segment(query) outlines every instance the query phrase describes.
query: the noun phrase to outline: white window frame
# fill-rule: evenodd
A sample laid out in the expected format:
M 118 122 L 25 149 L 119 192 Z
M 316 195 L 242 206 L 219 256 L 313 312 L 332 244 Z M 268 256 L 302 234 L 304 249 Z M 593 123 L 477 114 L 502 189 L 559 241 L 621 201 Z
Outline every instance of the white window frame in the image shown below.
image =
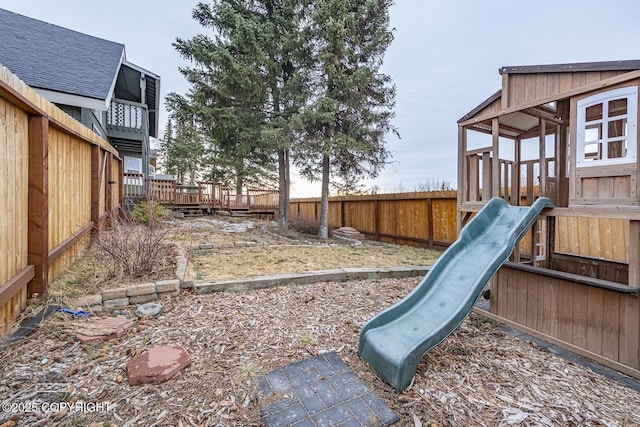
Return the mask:
M 124 156 L 123 160 L 124 164 L 124 173 L 136 173 L 143 174 L 142 167 L 142 159 L 137 157 Z
M 575 151 L 576 155 L 576 168 L 635 163 L 637 158 L 637 127 L 638 105 L 638 89 L 635 85 L 599 93 L 581 100 L 577 102 L 577 146 Z M 627 142 L 627 149 L 626 156 L 617 158 L 608 158 L 608 142 L 620 140 L 620 137 L 608 138 L 608 122 L 623 119 L 627 119 L 627 134 L 625 138 Z M 608 101 L 623 99 L 627 99 L 627 114 L 612 117 L 608 117 Z M 602 124 L 602 138 L 597 140 L 585 142 L 587 125 L 597 125 Z M 602 144 L 602 159 L 587 159 L 585 153 L 586 146 L 596 143 Z M 602 119 L 586 122 L 586 109 L 597 104 L 602 104 Z

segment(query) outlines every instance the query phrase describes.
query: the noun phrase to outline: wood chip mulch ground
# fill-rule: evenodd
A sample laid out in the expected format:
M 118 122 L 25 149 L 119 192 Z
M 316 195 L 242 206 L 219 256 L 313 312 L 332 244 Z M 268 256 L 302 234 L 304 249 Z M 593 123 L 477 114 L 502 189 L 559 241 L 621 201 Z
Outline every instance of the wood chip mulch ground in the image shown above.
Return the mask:
M 34 334 L 0 352 L 0 394 L 3 404 L 0 420 L 1 426 L 261 426 L 260 401 L 256 393 L 257 376 L 299 360 L 327 351 L 336 351 L 361 379 L 402 417 L 399 426 L 623 426 L 640 425 L 640 394 L 578 365 L 566 361 L 532 344 L 503 333 L 495 323 L 475 316 L 468 318 L 456 332 L 423 358 L 412 386 L 401 394 L 396 394 L 356 354 L 360 329 L 367 320 L 405 295 L 417 284 L 418 279 L 386 279 L 277 288 L 240 293 L 226 292 L 200 296 L 186 294 L 164 303 L 164 311 L 156 317 L 141 319 L 121 338 L 103 343 L 80 344 L 70 332 L 84 321 L 59 312 L 44 321 Z M 167 382 L 153 385 L 129 386 L 126 379 L 125 363 L 144 349 L 172 344 L 183 345 L 191 355 L 192 364 Z M 59 397 L 38 393 L 42 383 L 66 383 L 68 394 Z M 42 402 L 46 399 L 71 403 L 56 410 L 42 411 Z M 133 316 L 134 307 L 124 314 Z

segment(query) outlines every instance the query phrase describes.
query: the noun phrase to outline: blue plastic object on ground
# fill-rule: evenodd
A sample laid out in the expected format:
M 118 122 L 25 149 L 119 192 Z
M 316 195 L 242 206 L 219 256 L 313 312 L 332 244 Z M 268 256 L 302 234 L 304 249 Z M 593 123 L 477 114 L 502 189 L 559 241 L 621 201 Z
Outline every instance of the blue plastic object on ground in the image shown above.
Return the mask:
M 415 289 L 399 302 L 378 314 L 366 324 L 361 331 L 358 354 L 376 370 L 382 379 L 393 385 L 397 394 L 409 386 L 419 363 L 425 353 L 441 342 L 455 330 L 469 314 L 484 288 L 503 263 L 507 260 L 515 245 L 533 224 L 543 209 L 556 207 L 548 198 L 538 198 L 531 207 L 510 206 L 503 199 L 495 198 L 489 201 L 461 232 L 458 239 L 443 253 Z
M 90 313 L 82 310 L 74 311 L 65 307 L 61 307 L 56 311 L 64 312 L 72 315 L 75 317 L 89 317 Z

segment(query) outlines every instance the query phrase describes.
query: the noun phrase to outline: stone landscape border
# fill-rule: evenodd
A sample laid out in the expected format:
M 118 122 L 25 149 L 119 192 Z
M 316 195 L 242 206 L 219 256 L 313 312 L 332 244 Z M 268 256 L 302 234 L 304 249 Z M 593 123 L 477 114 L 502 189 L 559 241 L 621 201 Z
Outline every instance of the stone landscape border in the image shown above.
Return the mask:
M 401 278 L 423 276 L 430 270 L 428 266 L 393 267 L 381 268 L 350 268 L 279 274 L 277 275 L 246 277 L 221 281 L 196 283 L 189 275 L 187 270 L 188 260 L 184 247 L 178 246 L 176 260 L 175 278 L 171 279 L 145 283 L 130 286 L 105 289 L 99 294 L 85 296 L 79 299 L 78 307 L 94 311 L 99 311 L 125 307 L 131 305 L 142 304 L 166 298 L 180 295 L 183 289 L 188 289 L 199 295 L 222 291 L 242 291 L 260 289 L 281 285 L 303 285 L 321 282 L 344 282 L 354 280 L 372 280 L 387 278 Z

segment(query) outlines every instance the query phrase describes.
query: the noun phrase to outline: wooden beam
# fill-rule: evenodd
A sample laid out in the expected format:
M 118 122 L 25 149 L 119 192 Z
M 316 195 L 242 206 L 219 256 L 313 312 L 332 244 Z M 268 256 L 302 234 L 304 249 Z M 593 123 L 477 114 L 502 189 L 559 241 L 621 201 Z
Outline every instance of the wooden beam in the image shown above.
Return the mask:
M 539 119 L 540 134 L 539 135 L 539 196 L 546 196 L 546 180 L 547 170 L 546 147 L 546 121 L 543 119 Z
M 112 171 L 113 155 L 109 152 L 105 152 L 106 159 L 105 178 L 105 195 L 106 199 L 105 204 L 105 209 L 109 216 L 113 216 L 113 191 L 116 189 L 111 187 L 113 185 L 111 181 Z
M 4 306 L 14 296 L 22 289 L 29 284 L 29 283 L 35 276 L 35 270 L 33 265 L 28 265 L 6 282 L 0 286 L 0 307 Z
M 96 226 L 92 232 L 97 236 L 100 228 L 99 223 L 99 218 L 100 212 L 99 208 L 100 204 L 100 193 L 101 183 L 99 166 L 100 168 L 100 154 L 101 150 L 99 146 L 91 146 L 91 182 L 90 186 L 91 192 L 91 208 L 90 219 Z M 105 161 L 106 159 L 106 152 L 105 154 Z
M 521 154 L 522 142 L 521 138 L 517 138 L 514 142 L 514 155 L 515 163 L 513 167 L 513 180 L 512 184 L 513 188 L 513 195 L 514 199 L 511 204 L 515 206 L 520 206 L 520 192 L 521 186 L 520 182 L 521 176 Z
M 503 73 L 505 74 L 502 74 L 501 107 L 504 110 L 508 108 L 509 104 L 509 77 L 508 73 Z
M 432 198 L 427 198 L 427 219 L 428 231 L 427 229 L 428 234 L 429 248 L 433 250 L 434 244 L 434 227 L 433 220 L 434 222 L 433 207 L 433 202 Z
M 0 79 L 0 97 L 5 99 L 28 114 L 33 115 L 37 115 L 46 117 L 46 112 L 41 109 L 27 98 L 17 91 L 8 83 Z
M 28 208 L 28 264 L 34 265 L 34 279 L 29 283 L 28 290 L 29 295 L 36 293 L 41 294 L 47 292 L 49 267 L 48 247 L 49 229 L 49 207 L 48 200 L 49 194 L 48 171 L 49 120 L 44 116 L 29 116 L 29 134 L 28 139 L 29 149 Z
M 491 176 L 491 197 L 500 197 L 500 167 L 499 144 L 499 127 L 500 127 L 498 118 L 494 118 L 492 121 L 492 158 L 491 169 L 492 167 Z M 484 182 L 483 185 L 484 188 Z
M 500 137 L 508 138 L 509 139 L 513 139 L 520 135 L 524 130 L 505 125 L 500 125 Z M 492 130 L 490 125 L 485 127 L 484 125 L 480 126 L 473 124 L 475 125 L 471 125 L 464 127 L 473 131 L 490 135 L 492 135 Z
M 63 255 L 66 251 L 85 235 L 90 232 L 97 225 L 92 221 L 91 221 L 60 244 L 50 251 L 49 250 L 48 257 L 50 262 L 53 262 Z
M 557 125 L 562 125 L 563 123 L 562 119 L 555 114 L 555 113 L 543 108 L 538 106 L 536 107 L 532 107 L 523 109 L 522 112 L 537 118 L 542 119 Z
M 629 230 L 629 286 L 636 288 L 640 288 L 640 221 L 636 220 L 630 221 Z
M 466 128 L 462 127 L 458 127 L 458 157 L 457 184 L 458 191 L 457 194 L 457 202 L 459 206 L 465 201 L 467 190 L 469 184 L 465 178 L 468 174 L 468 166 L 466 152 L 467 151 Z

